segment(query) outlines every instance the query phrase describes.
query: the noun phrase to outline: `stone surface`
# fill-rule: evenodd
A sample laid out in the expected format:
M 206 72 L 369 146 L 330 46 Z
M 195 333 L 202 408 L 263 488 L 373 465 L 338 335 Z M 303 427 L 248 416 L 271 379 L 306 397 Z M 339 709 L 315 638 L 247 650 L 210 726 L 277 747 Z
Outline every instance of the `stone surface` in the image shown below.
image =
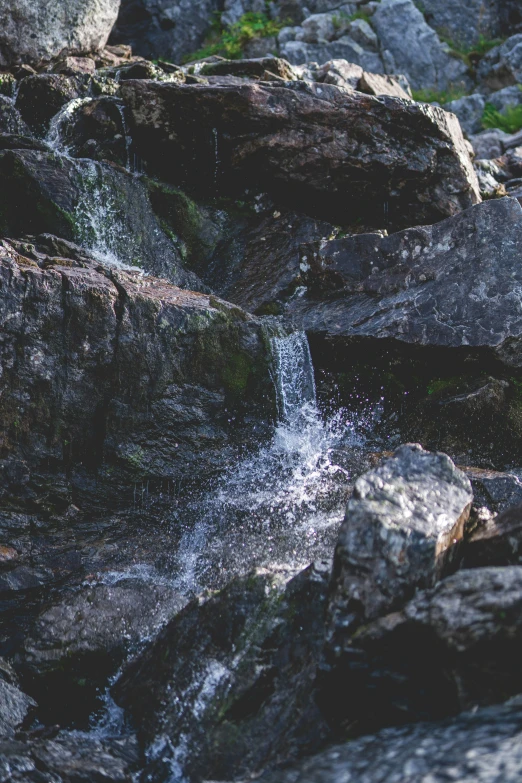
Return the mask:
M 470 137 L 470 141 L 473 147 L 477 159 L 494 159 L 502 155 L 505 150 L 504 144 L 511 136 L 500 129 L 489 129 Z
M 414 89 L 445 89 L 467 83 L 466 67 L 462 61 L 449 55 L 447 46 L 442 44 L 436 32 L 426 22 L 422 13 L 411 0 L 381 0 L 372 19 L 373 26 L 379 38 L 381 49 L 387 54 L 382 56 L 387 64 L 387 73 L 404 73 Z
M 437 723 L 423 723 L 381 731 L 377 734 L 359 738 L 342 745 L 336 745 L 315 756 L 303 760 L 296 766 L 281 770 L 260 779 L 265 783 L 345 783 L 352 780 L 367 783 L 384 783 L 396 780 L 405 783 L 445 783 L 449 780 L 457 780 L 463 783 L 518 783 L 522 772 L 522 708 L 517 704 L 510 706 L 489 708 L 463 714 L 455 719 Z
M 488 201 L 434 226 L 414 228 L 385 237 L 371 233 L 301 248 L 301 262 L 310 267 L 305 276 L 306 293 L 288 303 L 286 311 L 307 332 L 348 341 L 366 338 L 391 339 L 397 343 L 467 349 L 481 348 L 506 367 L 515 368 L 522 366 L 520 305 L 516 283 L 519 277 L 518 247 L 522 237 L 522 211 L 516 199 L 506 198 Z
M 477 77 L 482 86 L 488 91 L 497 91 L 503 88 L 522 82 L 522 32 L 510 37 L 500 45 L 494 48 L 483 57 L 479 64 L 477 71 Z
M 130 711 L 142 737 L 152 748 L 148 775 L 161 781 L 175 758 L 180 770 L 191 779 L 232 779 L 241 774 L 252 774 L 276 762 L 312 750 L 324 741 L 327 729 L 312 700 L 315 672 L 323 641 L 325 603 L 330 565 L 317 563 L 292 578 L 290 573 L 257 572 L 235 580 L 219 593 L 201 596 L 189 604 L 161 633 L 154 645 L 128 667 L 112 690 L 116 701 Z
M 498 515 L 479 522 L 476 528 L 466 540 L 462 550 L 462 568 L 472 568 L 486 566 L 501 566 L 520 563 L 522 554 L 522 482 L 514 476 L 501 474 L 495 475 L 493 471 L 492 475 L 488 475 L 472 478 L 473 484 L 478 486 L 479 490 L 476 494 L 479 498 L 484 494 L 490 508 L 501 511 Z
M 16 100 L 16 106 L 19 110 L 23 119 L 33 132 L 41 136 L 45 134 L 48 129 L 50 121 L 55 114 L 72 99 L 79 97 L 81 93 L 85 93 L 82 85 L 72 78 L 59 74 L 44 74 L 31 75 L 21 80 Z
M 162 177 L 194 192 L 238 196 L 247 188 L 249 192 L 263 190 L 292 208 L 335 222 L 348 222 L 351 214 L 382 221 L 383 201 L 389 206 L 390 221 L 418 222 L 433 220 L 456 212 L 478 201 L 478 185 L 456 117 L 439 109 L 384 96 L 379 98 L 345 91 L 332 85 L 307 84 L 298 82 L 253 84 L 238 86 L 160 84 L 152 82 L 128 81 L 120 87 L 136 128 L 134 138 L 139 155 L 148 162 L 150 171 L 162 171 Z M 325 174 L 324 159 L 329 160 Z
M 519 665 L 522 643 L 521 613 L 522 599 L 522 567 L 507 566 L 502 568 L 477 568 L 459 571 L 440 582 L 434 589 L 420 593 L 399 612 L 381 618 L 361 629 L 352 641 L 352 666 L 347 662 L 345 674 L 352 698 L 351 713 L 362 731 L 372 725 L 380 726 L 454 714 L 477 705 L 483 706 L 500 702 L 519 693 L 522 687 Z
M 48 252 L 37 251 L 32 243 L 1 243 L 2 321 L 5 325 L 2 342 L 2 461 L 7 472 L 23 462 L 24 482 L 14 481 L 6 495 L 37 499 L 58 485 L 67 505 L 73 499 L 76 506 L 100 503 L 104 508 L 132 504 L 137 482 L 149 481 L 151 491 L 194 476 L 194 471 L 208 476 L 224 467 L 235 452 L 238 443 L 247 444 L 260 420 L 271 421 L 275 395 L 269 373 L 269 359 L 261 325 L 236 307 L 210 296 L 184 291 L 158 279 L 107 268 L 63 242 L 48 237 L 41 239 Z
M 479 42 L 481 38 L 488 40 L 497 38 L 501 35 L 502 29 L 500 8 L 504 5 L 503 0 L 465 0 L 455 3 L 444 0 L 423 0 L 422 9 L 427 23 L 434 29 L 445 35 L 459 47 L 471 47 Z
M 512 85 L 499 90 L 487 96 L 487 102 L 494 106 L 496 110 L 504 113 L 506 109 L 511 106 L 517 106 L 522 104 L 522 91 L 518 85 Z
M 55 57 L 63 52 L 84 53 L 101 50 L 106 43 L 117 16 L 120 0 L 70 0 L 67 4 L 50 2 L 43 0 L 2 0 L 0 7 L 0 66 L 7 66 L 21 62 L 37 62 Z
M 385 69 L 381 57 L 377 52 L 366 49 L 350 35 L 345 35 L 331 42 L 309 43 L 291 40 L 280 45 L 280 54 L 292 64 L 297 65 L 310 62 L 316 62 L 320 64 L 330 60 L 341 59 L 359 65 L 368 71 L 376 73 L 384 73 Z
M 21 691 L 16 684 L 7 681 L 1 677 L 0 682 L 0 744 L 3 738 L 13 736 L 16 730 L 20 728 L 28 714 L 30 709 L 36 706 L 34 700 Z
M 484 96 L 477 93 L 452 101 L 443 106 L 446 110 L 456 114 L 463 130 L 468 135 L 481 132 L 482 126 L 482 118 L 486 102 Z

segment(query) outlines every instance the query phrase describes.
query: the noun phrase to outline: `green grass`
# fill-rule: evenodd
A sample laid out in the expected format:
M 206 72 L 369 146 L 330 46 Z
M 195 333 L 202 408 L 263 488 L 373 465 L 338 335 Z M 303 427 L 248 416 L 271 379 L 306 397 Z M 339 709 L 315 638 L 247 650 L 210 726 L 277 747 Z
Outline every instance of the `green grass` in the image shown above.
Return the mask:
M 240 59 L 247 44 L 255 39 L 276 36 L 285 23 L 281 21 L 270 19 L 266 13 L 248 12 L 241 17 L 235 24 L 228 28 L 223 27 L 220 19 L 216 20 L 206 41 L 202 48 L 184 57 L 184 63 L 205 58 L 214 55 L 219 55 L 231 59 Z
M 447 44 L 450 48 L 452 55 L 462 60 L 468 68 L 474 69 L 478 61 L 493 48 L 501 44 L 505 39 L 501 38 L 489 39 L 480 34 L 478 41 L 474 44 L 467 46 L 457 43 L 443 31 L 438 30 L 438 35 L 441 41 Z
M 442 105 L 458 99 L 467 94 L 466 90 L 462 88 L 450 88 L 447 90 L 423 89 L 419 90 L 413 90 L 412 94 L 415 101 L 425 103 L 431 103 L 436 102 Z
M 511 134 L 516 132 L 522 129 L 522 105 L 510 105 L 506 107 L 503 113 L 496 110 L 492 104 L 486 104 L 482 120 L 482 124 L 485 129 L 490 128 L 497 128 Z

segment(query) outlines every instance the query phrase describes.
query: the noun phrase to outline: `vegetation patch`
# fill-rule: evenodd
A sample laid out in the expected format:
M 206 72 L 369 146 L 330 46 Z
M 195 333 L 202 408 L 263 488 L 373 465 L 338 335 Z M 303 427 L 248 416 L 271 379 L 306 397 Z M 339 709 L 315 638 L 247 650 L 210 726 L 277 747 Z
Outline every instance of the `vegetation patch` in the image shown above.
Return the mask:
M 503 112 L 499 112 L 492 104 L 487 103 L 482 118 L 482 124 L 484 128 L 497 128 L 511 134 L 517 132 L 522 129 L 522 105 L 508 105 Z
M 418 102 L 425 103 L 436 103 L 443 105 L 457 99 L 464 97 L 468 92 L 462 87 L 451 87 L 446 90 L 426 89 L 412 90 L 413 99 Z
M 276 36 L 285 24 L 283 21 L 271 19 L 266 12 L 246 12 L 236 23 L 229 27 L 223 26 L 220 16 L 213 24 L 209 35 L 202 48 L 184 57 L 183 62 L 189 62 L 206 58 L 216 54 L 230 59 L 240 59 L 246 46 L 253 40 L 263 38 Z

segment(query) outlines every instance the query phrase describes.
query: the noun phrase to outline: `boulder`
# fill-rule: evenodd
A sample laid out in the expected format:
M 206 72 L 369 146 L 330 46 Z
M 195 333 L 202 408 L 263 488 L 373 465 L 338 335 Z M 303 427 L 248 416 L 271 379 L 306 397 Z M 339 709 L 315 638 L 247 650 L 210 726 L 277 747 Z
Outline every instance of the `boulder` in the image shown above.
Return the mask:
M 189 0 L 132 0 L 122 0 L 118 17 L 110 38 L 111 44 L 129 44 L 135 54 L 150 59 L 163 58 L 171 62 L 179 63 L 187 55 L 197 50 L 201 45 L 212 24 L 214 16 L 219 11 L 219 3 L 215 0 L 205 0 L 195 3 Z
M 522 566 L 464 569 L 443 580 L 432 590 L 422 591 L 400 611 L 381 618 L 360 629 L 351 642 L 352 666 L 347 662 L 344 672 L 351 699 L 351 715 L 360 730 L 422 719 L 437 719 L 478 705 L 483 706 L 501 702 L 522 691 L 522 679 L 518 663 L 522 649 L 521 609 L 522 605 Z
M 504 144 L 510 139 L 510 134 L 496 128 L 494 129 L 489 129 L 475 135 L 470 135 L 470 140 L 477 159 L 494 159 L 502 155 L 505 150 Z
M 474 94 L 457 99 L 445 104 L 444 107 L 447 111 L 454 113 L 458 118 L 464 132 L 469 135 L 479 133 L 482 129 L 482 118 L 486 103 L 485 98 L 480 94 L 476 93 Z
M 470 48 L 479 43 L 481 39 L 489 40 L 497 38 L 504 32 L 501 20 L 500 8 L 505 4 L 503 0 L 464 0 L 458 3 L 447 2 L 443 0 L 423 0 L 422 10 L 427 23 L 433 28 L 451 40 L 457 46 L 461 48 Z
M 497 502 L 490 501 L 490 505 L 502 509 L 498 515 L 481 519 L 474 530 L 466 540 L 462 549 L 462 568 L 473 568 L 487 566 L 519 565 L 521 561 L 522 553 L 522 482 L 514 476 L 493 473 L 493 475 L 474 479 L 473 483 L 484 486 L 488 499 L 493 496 Z
M 29 130 L 22 118 L 12 99 L 6 96 L 0 95 L 0 132 L 3 134 L 11 134 L 24 136 L 29 134 Z
M 0 196 L 0 235 L 14 237 L 26 234 L 51 233 L 80 244 L 91 251 L 100 261 L 118 266 L 137 266 L 145 271 L 165 278 L 180 286 L 199 290 L 201 285 L 196 276 L 184 269 L 180 249 L 163 231 L 150 205 L 146 187 L 129 173 L 115 167 L 86 160 L 75 161 L 58 153 L 24 150 L 0 151 L 0 171 L 5 185 Z
M 36 706 L 36 702 L 31 698 L 20 690 L 15 678 L 4 679 L 5 671 L 0 671 L 0 745 L 6 737 L 13 737 L 16 731 L 20 729 L 30 710 Z M 1 664 L 5 664 L 2 660 Z
M 60 74 L 41 73 L 29 76 L 21 80 L 16 100 L 16 105 L 23 119 L 36 135 L 45 135 L 48 130 L 51 119 L 68 103 L 86 92 L 86 88 L 73 78 Z
M 38 63 L 43 60 L 49 60 L 63 53 L 86 53 L 101 50 L 106 43 L 118 13 L 120 0 L 71 0 L 67 4 L 50 3 L 45 0 L 0 0 L 0 66 L 7 66 L 22 62 Z
M 181 609 L 186 601 L 172 588 L 134 579 L 126 579 L 116 583 L 85 586 L 78 590 L 63 593 L 57 602 L 40 613 L 25 639 L 19 662 L 24 671 L 26 685 L 38 699 L 40 720 L 45 713 L 45 723 L 65 723 L 89 715 L 96 703 L 97 689 L 103 688 L 107 678 L 115 672 L 127 654 L 141 645 L 144 639 L 153 638 L 164 624 Z M 60 699 L 55 698 L 57 691 L 63 695 Z
M 214 297 L 181 290 L 163 280 L 105 267 L 81 251 L 54 237 L 43 237 L 36 242 L 0 243 L 1 320 L 5 325 L 0 363 L 2 368 L 2 458 L 5 471 L 23 463 L 24 483 L 14 482 L 8 492 L 13 497 L 44 497 L 59 485 L 77 506 L 100 503 L 105 509 L 133 503 L 137 485 L 156 490 L 201 474 L 208 476 L 222 469 L 252 435 L 268 431 L 275 407 L 275 392 L 270 374 L 270 359 L 262 325 L 239 309 Z
M 323 642 L 325 602 L 328 588 L 329 564 L 315 563 L 292 578 L 289 572 L 271 573 L 261 570 L 233 581 L 219 593 L 204 594 L 190 603 L 162 632 L 154 644 L 126 668 L 112 690 L 117 703 L 129 710 L 142 738 L 150 748 L 147 774 L 160 781 L 175 760 L 181 772 L 191 780 L 236 779 L 238 775 L 252 775 L 280 760 L 292 758 L 318 747 L 329 733 L 312 698 L 315 672 Z
M 482 87 L 488 92 L 493 92 L 512 85 L 522 82 L 522 32 L 510 37 L 500 45 L 488 52 L 481 60 L 477 69 L 477 78 Z
M 440 109 L 385 96 L 377 97 L 346 91 L 332 85 L 300 82 L 249 83 L 242 85 L 183 85 L 127 80 L 120 89 L 135 126 L 133 137 L 139 155 L 146 161 L 150 172 L 161 171 L 162 178 L 188 188 L 190 192 L 244 198 L 244 192 L 266 192 L 287 208 L 301 210 L 310 215 L 345 224 L 365 215 L 367 222 L 383 223 L 383 208 L 392 224 L 435 220 L 457 212 L 479 200 L 477 180 L 456 118 Z
M 522 104 L 522 91 L 518 85 L 512 85 L 499 90 L 487 96 L 487 102 L 493 106 L 499 112 L 504 113 L 508 107 L 514 106 L 518 106 Z
M 413 88 L 443 90 L 460 85 L 467 86 L 469 80 L 465 64 L 459 59 L 451 56 L 448 46 L 442 43 L 437 34 L 426 22 L 423 15 L 412 0 L 381 0 L 372 18 L 372 24 L 378 36 L 387 73 L 404 73 Z
M 365 48 L 350 35 L 345 35 L 331 42 L 324 41 L 316 43 L 308 43 L 297 40 L 290 40 L 280 45 L 280 54 L 293 65 L 298 65 L 310 62 L 324 63 L 330 60 L 341 59 L 359 65 L 369 72 L 378 73 L 385 73 L 385 68 L 380 54 L 372 49 Z M 361 40 L 361 36 L 356 33 L 358 39 Z
M 343 783 L 353 780 L 368 783 L 380 783 L 397 780 L 401 783 L 445 783 L 449 780 L 478 783 L 518 783 L 522 772 L 522 707 L 517 701 L 511 705 L 475 710 L 439 723 L 419 723 L 398 728 L 391 728 L 331 747 L 290 767 L 261 778 L 263 783 Z

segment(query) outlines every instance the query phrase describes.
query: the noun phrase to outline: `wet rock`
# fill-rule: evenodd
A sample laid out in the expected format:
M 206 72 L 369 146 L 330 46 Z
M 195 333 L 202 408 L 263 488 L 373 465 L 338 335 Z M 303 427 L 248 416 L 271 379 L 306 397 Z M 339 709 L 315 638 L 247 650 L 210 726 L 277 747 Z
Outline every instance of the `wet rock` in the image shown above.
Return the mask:
M 486 202 L 434 226 L 411 229 L 385 237 L 378 234 L 362 235 L 301 248 L 302 262 L 309 266 L 306 294 L 289 302 L 286 312 L 309 333 L 328 335 L 332 339 L 385 338 L 407 344 L 425 346 L 481 348 L 506 367 L 516 368 L 522 365 L 520 342 L 522 326 L 519 316 L 519 304 L 512 286 L 518 275 L 518 246 L 522 225 L 522 211 L 515 199 L 505 198 Z M 494 235 L 500 238 L 493 253 L 491 241 Z
M 18 110 L 11 99 L 0 94 L 0 131 L 2 134 L 29 135 L 29 130 L 26 124 L 23 120 Z
M 135 54 L 150 59 L 164 58 L 173 62 L 180 62 L 184 56 L 196 51 L 202 44 L 205 36 L 211 27 L 214 14 L 219 10 L 217 0 L 205 0 L 195 3 L 190 0 L 159 0 L 122 0 L 118 18 L 110 38 L 112 44 L 129 44 Z
M 275 395 L 270 377 L 268 351 L 261 325 L 238 308 L 211 297 L 181 290 L 162 280 L 108 268 L 62 242 L 59 247 L 74 258 L 66 258 L 38 251 L 34 243 L 18 243 L 17 248 L 4 241 L 1 246 L 2 322 L 9 325 L 2 344 L 2 426 L 3 459 L 8 463 L 24 461 L 31 476 L 27 486 L 10 490 L 15 498 L 33 491 L 35 499 L 54 492 L 53 487 L 61 484 L 76 506 L 97 503 L 105 508 L 132 504 L 137 483 L 150 482 L 150 489 L 219 471 L 231 460 L 238 444 L 248 443 L 252 434 L 265 431 L 259 421 L 271 422 Z
M 133 774 L 139 766 L 140 758 L 136 743 L 132 736 L 115 739 L 102 739 L 77 733 L 61 732 L 52 739 L 36 739 L 0 741 L 0 780 L 4 783 L 65 783 L 92 783 L 96 781 L 111 783 L 131 783 L 134 778 Z
M 10 682 L 3 677 L 4 673 L 2 670 L 0 673 L 0 744 L 3 738 L 14 736 L 16 730 L 20 728 L 32 708 L 36 706 L 36 702 L 20 690 L 15 680 Z
M 496 91 L 516 84 L 522 81 L 522 33 L 511 36 L 499 46 L 495 47 L 482 58 L 477 70 L 477 77 L 482 86 L 489 91 Z
M 327 730 L 311 697 L 316 667 L 323 640 L 325 603 L 330 565 L 316 563 L 292 578 L 290 573 L 260 571 L 235 580 L 219 593 L 201 596 L 186 607 L 161 633 L 154 645 L 127 668 L 113 690 L 117 702 L 129 710 L 147 744 L 153 743 L 149 772 L 155 780 L 162 780 L 177 750 L 176 761 L 190 779 L 225 779 L 253 773 L 276 762 L 311 750 L 324 740 Z
M 94 160 L 114 162 L 124 167 L 131 167 L 133 160 L 132 145 L 128 130 L 124 107 L 121 101 L 113 97 L 104 96 L 80 106 L 62 131 L 62 142 L 67 146 L 69 153 L 80 158 L 90 158 Z
M 467 135 L 479 133 L 482 128 L 482 118 L 486 102 L 484 96 L 477 93 L 450 102 L 444 105 L 445 109 L 455 114 L 458 118 L 462 128 Z
M 144 270 L 170 280 L 176 284 L 198 290 L 202 285 L 195 276 L 183 268 L 180 250 L 163 231 L 151 208 L 145 186 L 129 173 L 117 168 L 84 160 L 75 162 L 56 153 L 20 150 L 0 152 L 0 170 L 6 186 L 0 196 L 0 233 L 13 237 L 28 234 L 53 233 L 89 248 L 102 262 L 138 266 Z M 101 122 L 87 115 L 84 126 L 80 125 L 76 139 L 80 142 L 82 128 L 98 130 Z M 108 138 L 106 145 L 114 150 Z
M 399 612 L 379 619 L 362 629 L 352 641 L 354 667 L 346 675 L 352 686 L 352 706 L 365 697 L 361 727 L 399 723 L 454 714 L 477 705 L 483 706 L 500 702 L 520 692 L 522 685 L 518 663 L 522 644 L 520 621 L 522 596 L 522 569 L 519 565 L 500 568 L 478 568 L 462 570 L 440 582 L 434 589 L 420 593 Z
M 467 84 L 468 79 L 466 66 L 462 61 L 449 55 L 447 45 L 442 44 L 436 32 L 426 22 L 422 13 L 411 0 L 381 0 L 372 19 L 372 24 L 378 36 L 386 65 L 386 72 L 391 73 L 404 73 L 413 87 L 417 89 L 435 88 L 441 90 L 459 84 Z
M 43 60 L 48 60 L 66 51 L 72 53 L 85 53 L 102 49 L 106 42 L 117 15 L 119 6 L 119 0 L 73 0 L 66 5 L 50 4 L 42 0 L 3 0 L 0 10 L 0 66 L 7 66 L 21 62 L 37 63 Z
M 25 682 L 40 704 L 40 720 L 45 713 L 45 723 L 69 723 L 81 714 L 88 715 L 95 704 L 97 688 L 103 687 L 105 680 L 116 671 L 129 651 L 156 635 L 160 629 L 185 603 L 180 595 L 172 588 L 143 581 L 128 579 L 113 584 L 88 586 L 63 594 L 58 601 L 39 615 L 25 640 L 20 662 L 25 674 Z M 57 693 L 63 694 L 60 699 L 55 698 Z
M 80 93 L 79 85 L 72 79 L 64 75 L 43 73 L 27 77 L 21 81 L 16 101 L 16 105 L 20 112 L 23 119 L 34 132 L 43 135 L 48 128 L 51 119 L 66 104 L 73 99 L 79 97 Z
M 15 133 L 0 133 L 0 150 L 11 150 L 28 149 L 33 150 L 48 151 L 48 146 L 45 142 L 37 140 L 30 136 L 22 135 Z M 29 130 L 25 127 L 26 132 Z
M 440 723 L 420 723 L 399 728 L 388 729 L 330 748 L 287 769 L 280 770 L 261 779 L 265 783 L 342 783 L 351 779 L 374 783 L 385 781 L 399 780 L 403 783 L 417 783 L 421 780 L 431 783 L 445 783 L 449 779 L 482 783 L 517 783 L 522 773 L 522 711 L 518 703 L 511 705 L 476 710 Z
M 153 82 L 128 81 L 121 87 L 122 95 L 131 112 L 135 128 L 134 138 L 139 154 L 149 165 L 149 171 L 161 171 L 161 177 L 196 192 L 242 197 L 245 188 L 254 193 L 264 191 L 291 209 L 301 209 L 312 216 L 345 223 L 363 213 L 382 222 L 383 201 L 389 205 L 390 222 L 430 221 L 454 213 L 478 200 L 477 183 L 457 119 L 439 109 L 420 105 L 385 96 L 378 98 L 358 93 L 349 94 L 333 85 L 290 82 L 281 87 L 278 82 L 238 86 L 161 84 Z M 328 174 L 324 169 L 324 159 L 328 159 Z M 360 146 L 364 146 L 365 154 L 361 159 Z
M 514 475 L 483 471 L 483 475 L 471 474 L 473 485 L 477 487 L 476 500 L 484 498 L 489 507 L 502 512 L 497 515 L 480 521 L 473 533 L 467 538 L 462 550 L 462 568 L 473 568 L 485 566 L 499 566 L 520 564 L 522 552 L 522 482 Z

